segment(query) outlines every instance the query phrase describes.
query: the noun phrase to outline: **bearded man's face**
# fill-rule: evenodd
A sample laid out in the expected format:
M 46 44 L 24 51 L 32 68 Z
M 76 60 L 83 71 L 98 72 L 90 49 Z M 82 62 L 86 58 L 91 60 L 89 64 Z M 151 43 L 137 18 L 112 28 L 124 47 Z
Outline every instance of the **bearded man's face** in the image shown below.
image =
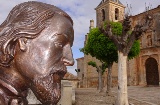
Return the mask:
M 26 80 L 30 82 L 28 84 L 31 89 L 35 94 L 40 101 L 44 104 L 49 104 L 53 105 L 57 103 L 59 101 L 60 97 L 60 84 L 61 80 L 66 72 L 67 72 L 66 66 L 70 66 L 74 64 L 71 48 L 73 42 L 74 36 L 73 28 L 72 24 L 69 19 L 60 15 L 56 14 L 50 21 L 50 23 L 48 27 L 42 31 L 38 37 L 34 39 L 29 40 L 29 39 L 24 43 L 20 42 L 20 48 L 22 46 L 27 49 L 24 51 L 19 50 L 19 47 L 16 46 L 16 50 L 15 54 L 16 58 L 14 61 L 16 65 L 18 72 L 25 77 Z

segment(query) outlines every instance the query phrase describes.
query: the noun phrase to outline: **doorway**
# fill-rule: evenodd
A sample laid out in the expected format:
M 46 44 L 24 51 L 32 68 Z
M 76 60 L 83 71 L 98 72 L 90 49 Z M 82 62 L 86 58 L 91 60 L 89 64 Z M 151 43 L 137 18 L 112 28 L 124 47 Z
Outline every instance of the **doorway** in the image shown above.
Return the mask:
M 146 79 L 147 85 L 159 85 L 159 75 L 158 68 L 158 64 L 156 60 L 157 59 L 152 58 L 148 58 L 146 61 L 145 65 L 146 71 Z

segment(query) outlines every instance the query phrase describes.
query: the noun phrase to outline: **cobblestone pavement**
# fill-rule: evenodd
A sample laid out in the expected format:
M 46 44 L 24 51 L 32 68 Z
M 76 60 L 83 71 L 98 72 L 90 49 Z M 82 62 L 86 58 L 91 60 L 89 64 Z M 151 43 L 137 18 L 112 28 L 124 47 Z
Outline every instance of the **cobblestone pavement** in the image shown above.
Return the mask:
M 149 87 L 133 86 L 129 86 L 128 89 L 129 99 L 129 103 L 131 103 L 131 105 L 160 105 L 160 87 Z M 103 91 L 103 93 L 98 93 L 96 89 L 92 88 L 86 89 L 76 89 L 76 104 L 74 105 L 113 105 L 115 104 L 117 88 L 112 88 L 113 94 L 113 96 L 108 96 L 106 97 Z
M 143 102 L 145 102 L 151 105 L 160 105 L 160 87 L 146 87 L 142 86 L 144 87 L 140 86 L 130 86 L 129 88 L 128 86 L 128 91 L 129 97 L 139 100 Z
M 76 104 L 74 105 L 107 105 L 105 104 L 109 105 L 113 105 L 113 104 L 115 100 L 114 98 L 116 97 L 104 97 L 104 94 L 102 93 L 97 93 L 97 90 L 95 89 L 76 89 Z

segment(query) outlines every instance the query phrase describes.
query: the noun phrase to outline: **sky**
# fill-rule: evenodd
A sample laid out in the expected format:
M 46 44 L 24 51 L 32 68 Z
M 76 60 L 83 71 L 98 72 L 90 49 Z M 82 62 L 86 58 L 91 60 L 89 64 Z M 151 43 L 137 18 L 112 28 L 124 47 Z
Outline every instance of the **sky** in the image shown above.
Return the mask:
M 54 5 L 60 8 L 69 14 L 73 20 L 74 24 L 74 37 L 75 35 L 74 42 L 72 48 L 73 56 L 75 60 L 75 64 L 71 67 L 67 67 L 69 72 L 75 75 L 76 75 L 75 69 L 77 68 L 77 63 L 76 59 L 79 58 L 83 57 L 84 55 L 83 53 L 79 51 L 79 49 L 84 47 L 84 45 L 85 35 L 89 32 L 90 20 L 92 20 L 93 18 L 95 24 L 93 25 L 96 25 L 96 13 L 95 9 L 99 4 L 102 0 L 0 0 L 0 8 L 1 6 L 0 13 L 0 24 L 5 20 L 10 10 L 15 6 L 20 3 L 28 1 L 37 1 L 49 4 Z M 123 5 L 127 6 L 127 4 L 131 5 L 132 9 L 132 15 L 136 15 L 137 14 L 145 11 L 145 3 L 148 7 L 150 5 L 151 8 L 156 8 L 159 4 L 160 6 L 160 0 L 119 0 L 121 1 Z

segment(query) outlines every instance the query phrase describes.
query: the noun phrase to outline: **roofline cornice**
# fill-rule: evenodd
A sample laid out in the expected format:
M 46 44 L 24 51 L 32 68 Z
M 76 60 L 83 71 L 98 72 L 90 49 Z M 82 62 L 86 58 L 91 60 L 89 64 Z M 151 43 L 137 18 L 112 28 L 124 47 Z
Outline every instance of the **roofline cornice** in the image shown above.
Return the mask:
M 123 5 L 116 2 L 110 1 L 106 1 L 106 2 L 99 5 L 95 8 L 96 11 L 98 7 L 99 8 L 105 6 L 105 5 L 110 3 L 115 4 L 122 7 L 126 8 L 127 7 Z

